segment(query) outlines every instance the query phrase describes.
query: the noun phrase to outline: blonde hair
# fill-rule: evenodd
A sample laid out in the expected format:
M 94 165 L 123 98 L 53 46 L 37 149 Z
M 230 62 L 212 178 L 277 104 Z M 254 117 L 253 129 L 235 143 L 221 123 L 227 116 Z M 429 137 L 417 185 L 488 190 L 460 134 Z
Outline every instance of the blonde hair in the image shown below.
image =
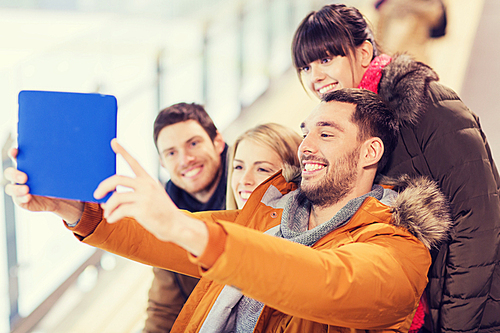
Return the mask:
M 290 181 L 294 179 L 300 171 L 300 163 L 297 154 L 299 145 L 302 141 L 302 137 L 295 131 L 285 126 L 274 123 L 266 123 L 255 127 L 248 130 L 239 136 L 235 141 L 230 150 L 228 162 L 228 171 L 226 199 L 226 209 L 238 209 L 231 185 L 231 181 L 233 170 L 233 164 L 235 153 L 240 142 L 244 140 L 250 140 L 270 148 L 278 154 L 283 164 L 282 173 L 286 180 Z

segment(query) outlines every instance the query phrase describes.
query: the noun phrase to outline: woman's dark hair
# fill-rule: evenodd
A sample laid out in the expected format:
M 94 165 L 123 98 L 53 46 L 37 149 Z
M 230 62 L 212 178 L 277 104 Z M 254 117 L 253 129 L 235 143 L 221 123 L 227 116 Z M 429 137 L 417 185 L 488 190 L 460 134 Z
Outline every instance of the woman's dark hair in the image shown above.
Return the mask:
M 154 141 L 156 146 L 160 131 L 167 126 L 171 125 L 189 120 L 194 120 L 199 123 L 201 127 L 205 130 L 208 135 L 213 142 L 217 134 L 217 129 L 212 120 L 202 105 L 194 103 L 189 104 L 187 103 L 178 103 L 161 110 L 159 114 L 158 114 L 154 123 Z
M 348 103 L 356 106 L 355 110 L 352 116 L 351 121 L 358 126 L 359 133 L 358 140 L 362 141 L 372 137 L 377 137 L 381 139 L 384 145 L 384 152 L 378 164 L 378 171 L 382 170 L 388 161 L 398 142 L 399 128 L 396 116 L 394 111 L 390 109 L 380 96 L 368 90 L 364 89 L 347 88 L 330 92 L 322 96 L 322 102 L 329 102 L 334 101 Z
M 379 55 L 378 47 L 374 38 L 372 31 L 364 17 L 355 7 L 348 7 L 342 4 L 331 4 L 323 7 L 318 11 L 314 11 L 307 15 L 300 24 L 295 33 L 292 44 L 292 56 L 293 64 L 296 69 L 300 80 L 300 72 L 302 68 L 319 59 L 337 56 L 355 56 L 355 49 L 365 41 L 369 41 L 373 46 L 373 57 Z

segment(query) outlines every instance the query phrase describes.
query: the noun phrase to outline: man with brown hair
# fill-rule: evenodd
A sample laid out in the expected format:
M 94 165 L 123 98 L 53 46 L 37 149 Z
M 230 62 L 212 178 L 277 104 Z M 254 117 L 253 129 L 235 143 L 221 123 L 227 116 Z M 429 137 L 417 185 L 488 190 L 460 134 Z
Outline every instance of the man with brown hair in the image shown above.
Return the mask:
M 161 165 L 168 171 L 170 178 L 166 185 L 166 191 L 178 208 L 193 212 L 225 209 L 226 181 L 226 161 L 227 147 L 221 135 L 203 106 L 196 104 L 178 103 L 163 109 L 158 115 L 154 124 L 154 140 L 159 154 Z M 158 268 L 153 268 L 154 278 L 149 293 L 147 316 L 143 333 L 152 333 L 169 332 L 184 304 L 199 280 L 196 278 Z

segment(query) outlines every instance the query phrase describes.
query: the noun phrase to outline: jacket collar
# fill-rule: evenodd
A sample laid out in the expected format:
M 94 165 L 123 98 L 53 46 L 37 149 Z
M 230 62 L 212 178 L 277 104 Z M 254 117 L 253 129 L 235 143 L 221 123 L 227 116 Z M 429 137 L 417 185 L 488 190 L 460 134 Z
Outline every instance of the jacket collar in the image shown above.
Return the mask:
M 428 66 L 420 62 L 412 60 L 410 56 L 404 54 L 395 56 L 389 64 L 382 69 L 382 75 L 378 89 L 379 94 L 396 113 L 400 124 L 414 124 L 418 123 L 419 118 L 426 110 L 430 101 L 428 90 L 430 82 L 439 80 L 438 75 Z
M 380 201 L 374 198 L 366 198 L 359 210 L 367 210 L 369 205 L 370 214 L 375 219 L 370 221 L 359 221 L 355 224 L 347 223 L 343 228 L 359 227 L 358 223 L 386 222 L 406 229 L 422 242 L 428 248 L 437 247 L 447 236 L 452 223 L 448 201 L 440 191 L 437 184 L 432 180 L 425 177 L 410 178 L 407 174 L 395 179 L 382 177 L 381 184 L 389 185 L 397 194 L 392 196 L 392 192 L 386 191 L 391 197 L 385 197 Z M 260 203 L 273 208 L 283 209 L 287 199 L 291 194 L 290 192 L 298 187 L 293 183 L 287 183 L 280 171 L 258 187 L 245 206 L 244 210 L 256 209 Z

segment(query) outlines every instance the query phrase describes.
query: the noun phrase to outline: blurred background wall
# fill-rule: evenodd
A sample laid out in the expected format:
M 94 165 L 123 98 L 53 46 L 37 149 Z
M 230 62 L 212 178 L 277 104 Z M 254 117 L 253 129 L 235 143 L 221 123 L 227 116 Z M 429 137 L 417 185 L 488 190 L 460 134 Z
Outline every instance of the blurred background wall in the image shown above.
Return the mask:
M 203 103 L 229 144 L 246 129 L 263 122 L 278 122 L 296 129 L 317 102 L 316 98 L 305 92 L 291 67 L 290 47 L 292 35 L 300 20 L 310 11 L 330 2 L 316 0 L 55 0 L 0 0 L 0 143 L 3 147 L 3 167 L 10 165 L 4 150 L 16 145 L 17 97 L 20 90 L 45 90 L 101 93 L 115 95 L 118 101 L 118 139 L 142 164 L 146 170 L 164 182 L 169 176 L 160 170 L 152 136 L 152 124 L 159 110 L 178 101 Z M 100 252 L 77 242 L 54 216 L 42 213 L 30 213 L 16 209 L 2 191 L 0 208 L 0 332 L 139 332 L 144 318 L 145 304 L 151 276 L 151 268 Z M 500 133 L 496 128 L 500 122 L 495 96 L 498 85 L 500 46 L 495 31 L 500 30 L 500 4 L 495 0 L 447 0 L 448 27 L 444 37 L 429 41 L 427 46 L 428 62 L 439 74 L 442 82 L 456 90 L 480 117 L 495 156 L 500 156 Z M 372 0 L 352 0 L 343 2 L 360 8 L 376 28 L 378 17 Z M 125 175 L 132 172 L 118 159 L 118 172 Z

